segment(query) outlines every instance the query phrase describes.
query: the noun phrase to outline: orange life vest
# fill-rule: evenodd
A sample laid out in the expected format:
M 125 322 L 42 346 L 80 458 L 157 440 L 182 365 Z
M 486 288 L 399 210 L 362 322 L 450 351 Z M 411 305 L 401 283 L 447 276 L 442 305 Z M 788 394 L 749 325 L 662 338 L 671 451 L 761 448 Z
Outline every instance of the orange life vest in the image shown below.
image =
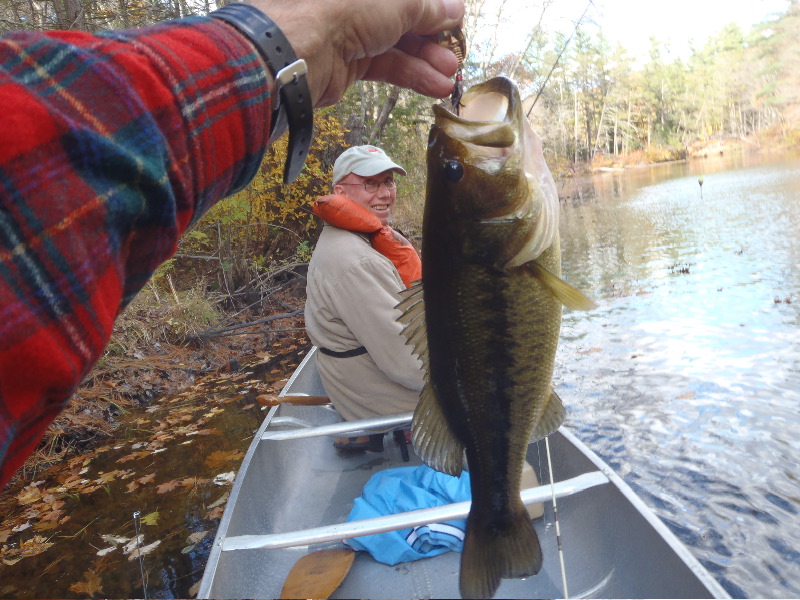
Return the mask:
M 367 209 L 346 196 L 333 194 L 321 197 L 314 202 L 313 213 L 328 223 L 346 230 L 370 234 L 370 241 L 373 248 L 392 261 L 406 286 L 421 278 L 421 261 L 419 255 L 408 240 L 389 226 L 382 226 L 379 219 Z

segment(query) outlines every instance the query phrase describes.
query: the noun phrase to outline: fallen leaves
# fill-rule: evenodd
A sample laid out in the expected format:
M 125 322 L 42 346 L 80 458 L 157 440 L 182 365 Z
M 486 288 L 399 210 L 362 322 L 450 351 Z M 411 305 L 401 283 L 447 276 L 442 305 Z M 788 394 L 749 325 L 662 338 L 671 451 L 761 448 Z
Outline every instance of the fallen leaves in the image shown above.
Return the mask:
M 161 540 L 158 540 L 148 545 L 143 547 L 139 547 L 132 551 L 128 557 L 128 561 L 132 561 L 140 556 L 143 556 L 149 553 L 161 544 Z
M 140 488 L 149 484 L 152 483 L 155 478 L 155 473 L 151 473 L 151 474 L 135 479 L 127 484 L 126 489 L 129 493 L 133 493 Z
M 134 460 L 136 460 L 150 456 L 151 453 L 148 451 L 137 451 L 128 454 L 118 459 L 117 458 L 117 463 L 125 463 Z
M 35 536 L 20 543 L 18 547 L 4 545 L 0 550 L 0 562 L 10 566 L 14 564 L 23 558 L 37 555 L 43 553 L 54 544 L 43 537 L 39 535 Z
M 224 451 L 215 451 L 206 458 L 205 462 L 208 467 L 213 469 L 224 466 L 227 462 L 234 461 L 239 461 L 243 458 L 244 454 L 241 450 L 235 449 L 236 450 Z
M 179 486 L 179 480 L 173 480 L 168 482 L 161 484 L 156 487 L 156 494 L 162 494 L 166 493 L 175 489 Z
M 121 435 L 108 439 L 100 449 L 67 458 L 51 468 L 39 471 L 37 481 L 6 490 L 0 509 L 0 570 L 5 565 L 18 565 L 2 572 L 7 597 L 22 597 L 30 573 L 67 572 L 73 576 L 61 578 L 57 584 L 42 576 L 29 588 L 30 595 L 39 596 L 46 579 L 56 595 L 88 598 L 120 595 L 118 575 L 124 564 L 142 557 L 146 568 L 154 569 L 152 553 L 176 553 L 193 554 L 207 552 L 230 493 L 224 489 L 216 493 L 214 486 L 231 486 L 247 445 L 245 437 L 255 429 L 261 417 L 254 401 L 257 394 L 275 393 L 264 381 L 240 372 L 221 383 L 212 380 L 152 405 L 147 413 L 140 412 L 121 421 Z M 235 420 L 240 420 L 242 411 L 252 415 L 254 425 L 243 434 L 230 435 L 229 415 L 235 411 Z M 139 538 L 134 538 L 133 511 L 141 511 Z M 115 533 L 101 536 L 97 528 Z M 54 552 L 48 552 L 56 543 L 60 547 Z M 117 573 L 111 579 L 105 571 Z M 76 544 L 85 550 L 75 552 Z
M 227 472 L 216 475 L 213 480 L 213 484 L 220 486 L 232 484 L 235 478 L 235 472 Z
M 182 554 L 187 554 L 191 552 L 196 546 L 198 542 L 199 542 L 207 536 L 208 531 L 203 531 L 195 532 L 189 535 L 187 539 L 188 546 L 184 547 L 181 551 Z
M 208 531 L 203 531 L 195 532 L 189 535 L 187 539 L 189 543 L 195 544 L 202 540 L 208 533 Z
M 145 516 L 141 518 L 140 522 L 145 525 L 156 525 L 158 521 L 159 513 L 158 511 L 154 511 Z
M 187 488 L 192 488 L 210 481 L 207 479 L 192 477 L 189 478 L 175 479 L 157 486 L 156 491 L 157 494 L 163 494 L 174 490 L 180 487 Z
M 76 593 L 89 596 L 93 596 L 102 591 L 101 579 L 97 573 L 93 571 L 86 571 L 84 574 L 85 581 L 74 584 L 68 588 Z
M 21 504 L 26 505 L 31 504 L 41 498 L 42 494 L 38 488 L 43 482 L 39 481 L 39 482 L 32 483 L 24 488 L 17 496 L 18 502 Z

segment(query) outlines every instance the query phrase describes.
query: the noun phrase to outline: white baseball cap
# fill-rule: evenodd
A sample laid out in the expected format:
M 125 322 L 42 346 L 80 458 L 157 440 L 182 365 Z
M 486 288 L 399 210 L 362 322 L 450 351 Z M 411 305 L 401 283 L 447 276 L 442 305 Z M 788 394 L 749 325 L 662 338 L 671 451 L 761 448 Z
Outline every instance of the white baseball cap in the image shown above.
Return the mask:
M 395 171 L 404 176 L 407 174 L 403 168 L 392 161 L 381 148 L 370 145 L 353 146 L 346 150 L 336 159 L 333 169 L 333 181 L 334 185 L 350 173 L 365 177 L 369 177 L 390 170 Z

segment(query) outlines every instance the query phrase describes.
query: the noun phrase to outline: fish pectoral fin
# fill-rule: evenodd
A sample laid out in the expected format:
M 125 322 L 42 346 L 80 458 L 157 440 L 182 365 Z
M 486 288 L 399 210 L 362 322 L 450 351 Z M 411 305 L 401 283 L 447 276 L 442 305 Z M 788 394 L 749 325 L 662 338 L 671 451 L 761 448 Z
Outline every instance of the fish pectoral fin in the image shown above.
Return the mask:
M 459 477 L 462 471 L 464 446 L 455 436 L 449 426 L 441 409 L 435 392 L 430 382 L 426 381 L 412 420 L 412 443 L 415 451 L 425 463 L 432 468 L 443 473 Z
M 571 285 L 554 274 L 534 260 L 524 264 L 522 267 L 527 269 L 530 273 L 542 283 L 546 289 L 552 293 L 554 297 L 567 307 L 577 310 L 591 310 L 597 307 L 594 301 L 589 298 Z
M 531 443 L 541 439 L 556 431 L 564 421 L 566 415 L 566 411 L 560 398 L 555 391 L 551 389 L 548 397 L 544 405 L 541 416 L 533 429 L 529 440 Z

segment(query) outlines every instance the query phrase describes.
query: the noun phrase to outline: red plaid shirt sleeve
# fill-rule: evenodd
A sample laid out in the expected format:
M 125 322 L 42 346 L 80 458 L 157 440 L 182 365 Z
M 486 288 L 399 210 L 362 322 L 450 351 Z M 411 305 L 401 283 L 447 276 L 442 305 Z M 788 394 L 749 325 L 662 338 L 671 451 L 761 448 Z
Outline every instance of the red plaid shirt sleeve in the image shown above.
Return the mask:
M 245 186 L 255 174 L 267 145 L 270 110 L 269 91 L 263 63 L 249 42 L 224 23 L 208 18 L 190 18 L 143 29 L 91 35 L 83 32 L 24 32 L 0 37 L 0 309 L 0 484 L 5 483 L 33 450 L 49 425 L 106 347 L 117 314 L 143 286 L 157 266 L 175 252 L 179 236 L 213 203 Z

